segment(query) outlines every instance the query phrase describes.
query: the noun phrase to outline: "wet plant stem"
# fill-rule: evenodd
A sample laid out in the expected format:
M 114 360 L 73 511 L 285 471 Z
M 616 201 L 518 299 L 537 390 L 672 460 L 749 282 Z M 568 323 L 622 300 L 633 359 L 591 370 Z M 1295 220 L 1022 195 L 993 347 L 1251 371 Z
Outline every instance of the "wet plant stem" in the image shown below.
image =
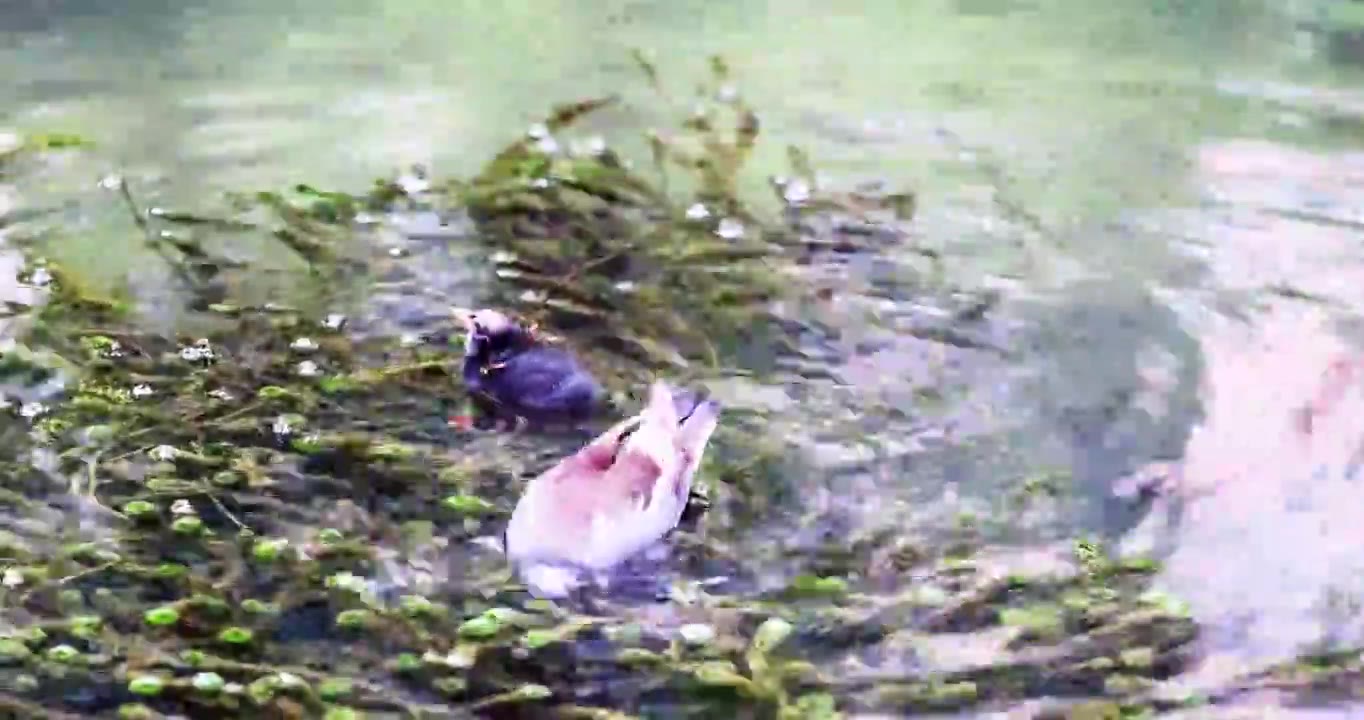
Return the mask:
M 19 604 L 23 606 L 35 592 L 61 586 L 73 581 L 115 568 L 122 563 L 122 560 L 114 560 L 81 571 L 77 573 L 41 583 L 31 588 L 19 597 Z
M 221 512 L 241 530 L 250 530 L 249 526 L 242 522 L 237 516 L 227 509 L 225 505 L 220 501 L 216 494 L 205 489 L 201 491 Z
M 198 285 L 185 268 L 185 263 L 179 261 L 167 252 L 162 241 L 158 238 L 143 214 L 141 208 L 133 196 L 127 180 L 119 177 L 118 189 L 134 223 L 143 234 L 147 245 L 165 261 L 180 281 L 188 288 L 194 288 Z

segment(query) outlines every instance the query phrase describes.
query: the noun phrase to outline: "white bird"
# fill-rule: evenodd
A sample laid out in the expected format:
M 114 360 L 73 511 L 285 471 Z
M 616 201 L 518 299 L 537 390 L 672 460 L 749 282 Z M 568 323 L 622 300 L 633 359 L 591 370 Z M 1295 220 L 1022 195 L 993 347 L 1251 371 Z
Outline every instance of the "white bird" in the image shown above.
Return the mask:
M 505 534 L 505 548 L 511 564 L 519 570 L 533 594 L 539 597 L 561 597 L 581 583 L 584 573 L 600 574 L 648 547 L 677 525 L 686 506 L 694 477 L 709 439 L 719 423 L 720 405 L 709 399 L 697 402 L 688 392 L 674 392 L 665 382 L 657 381 L 651 386 L 648 403 L 641 413 L 620 423 L 530 482 L 514 510 Z

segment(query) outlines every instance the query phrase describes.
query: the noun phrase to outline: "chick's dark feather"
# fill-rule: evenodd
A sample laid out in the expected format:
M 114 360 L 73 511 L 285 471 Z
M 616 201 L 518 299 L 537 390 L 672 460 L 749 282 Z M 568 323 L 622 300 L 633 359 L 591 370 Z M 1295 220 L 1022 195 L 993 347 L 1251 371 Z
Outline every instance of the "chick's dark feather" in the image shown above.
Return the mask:
M 603 391 L 596 382 L 568 353 L 552 348 L 534 348 L 507 358 L 483 377 L 482 383 L 492 396 L 507 404 L 539 414 L 548 413 L 565 413 L 576 415 L 588 412 Z
M 534 331 L 495 311 L 486 309 L 469 313 L 465 321 L 469 331 L 462 377 L 478 405 L 491 415 L 541 422 L 572 421 L 587 420 L 599 407 L 606 392 L 572 354 L 564 350 L 542 344 Z
M 518 348 L 506 352 L 482 354 L 466 360 L 465 380 L 470 389 L 491 402 L 491 411 L 538 420 L 545 420 L 557 417 L 580 419 L 588 417 L 596 407 L 604 391 L 594 378 L 583 369 L 569 353 L 554 348 L 540 347 Z

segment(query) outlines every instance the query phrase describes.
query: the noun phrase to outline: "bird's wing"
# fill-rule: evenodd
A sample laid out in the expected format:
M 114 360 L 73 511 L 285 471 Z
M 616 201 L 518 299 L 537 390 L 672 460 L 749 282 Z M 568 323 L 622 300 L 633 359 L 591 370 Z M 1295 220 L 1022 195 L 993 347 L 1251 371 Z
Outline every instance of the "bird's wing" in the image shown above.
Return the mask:
M 686 419 L 679 423 L 673 395 L 665 384 L 655 383 L 646 410 L 602 433 L 591 443 L 530 482 L 513 513 L 507 532 L 507 553 L 516 562 L 557 561 L 598 568 L 609 567 L 655 542 L 675 526 L 686 504 L 690 482 L 718 420 L 720 406 L 711 400 L 695 403 Z
M 556 409 L 567 403 L 583 402 L 589 400 L 597 394 L 599 389 L 595 381 L 580 368 L 567 353 L 545 350 L 540 352 L 522 354 L 508 360 L 499 371 L 507 378 L 506 383 L 515 387 L 519 403 L 534 409 Z
M 652 455 L 625 448 L 618 455 L 614 464 L 597 479 L 598 490 L 587 504 L 585 526 L 580 536 L 586 541 L 578 552 L 582 564 L 594 567 L 609 567 L 638 552 L 662 537 L 675 526 L 680 507 L 685 504 L 686 496 L 679 498 L 672 492 L 675 478 L 668 476 Z M 681 469 L 676 463 L 671 463 L 675 469 Z
M 549 556 L 577 561 L 576 552 L 589 547 L 593 517 L 599 514 L 612 495 L 597 492 L 598 487 L 615 460 L 623 436 L 638 424 L 639 418 L 633 417 L 618 423 L 574 454 L 567 457 L 533 480 L 526 488 L 514 511 L 507 530 L 507 552 L 514 557 Z
M 672 528 L 686 499 L 686 493 L 675 495 L 676 476 L 685 468 L 685 460 L 672 456 L 663 468 L 654 453 L 637 446 L 638 425 L 649 419 L 638 416 L 622 423 L 536 479 L 527 488 L 513 514 L 508 530 L 508 553 L 515 561 L 556 560 L 587 567 L 606 568 L 641 550 Z M 634 432 L 623 442 L 621 436 L 633 428 Z

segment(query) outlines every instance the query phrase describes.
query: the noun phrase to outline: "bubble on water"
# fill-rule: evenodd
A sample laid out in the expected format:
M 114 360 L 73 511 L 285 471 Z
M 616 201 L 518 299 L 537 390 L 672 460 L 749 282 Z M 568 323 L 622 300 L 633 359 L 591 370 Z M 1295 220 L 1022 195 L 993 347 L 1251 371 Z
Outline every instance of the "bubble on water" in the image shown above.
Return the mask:
M 716 636 L 716 632 L 714 628 L 707 624 L 701 623 L 693 623 L 684 625 L 678 628 L 678 633 L 684 642 L 690 645 L 697 646 L 708 644 L 714 640 Z
M 720 221 L 716 230 L 715 234 L 724 239 L 731 240 L 741 238 L 745 232 L 745 228 L 741 222 L 732 218 L 725 218 Z
M 811 188 L 808 183 L 799 179 L 787 183 L 783 189 L 783 197 L 788 204 L 793 205 L 801 205 L 808 201 L 811 195 Z
M 547 155 L 552 155 L 557 153 L 560 148 L 559 143 L 551 136 L 546 136 L 539 139 L 535 144 L 535 148 L 540 152 Z
M 299 676 L 285 671 L 281 671 L 276 674 L 276 681 L 279 687 L 284 688 L 294 688 L 303 686 L 304 682 Z
M 34 401 L 23 404 L 19 411 L 20 415 L 26 418 L 32 419 L 45 412 L 47 408 L 43 403 Z
M 417 195 L 428 191 L 431 186 L 430 182 L 423 178 L 412 175 L 403 175 L 396 180 L 396 184 L 402 189 L 405 194 L 412 195 Z
M 208 361 L 214 359 L 215 355 L 212 347 L 209 341 L 205 338 L 201 338 L 193 344 L 182 348 L 180 354 L 183 359 L 191 362 Z
M 710 217 L 710 212 L 704 204 L 700 203 L 696 203 L 687 208 L 685 215 L 688 220 L 702 220 Z

